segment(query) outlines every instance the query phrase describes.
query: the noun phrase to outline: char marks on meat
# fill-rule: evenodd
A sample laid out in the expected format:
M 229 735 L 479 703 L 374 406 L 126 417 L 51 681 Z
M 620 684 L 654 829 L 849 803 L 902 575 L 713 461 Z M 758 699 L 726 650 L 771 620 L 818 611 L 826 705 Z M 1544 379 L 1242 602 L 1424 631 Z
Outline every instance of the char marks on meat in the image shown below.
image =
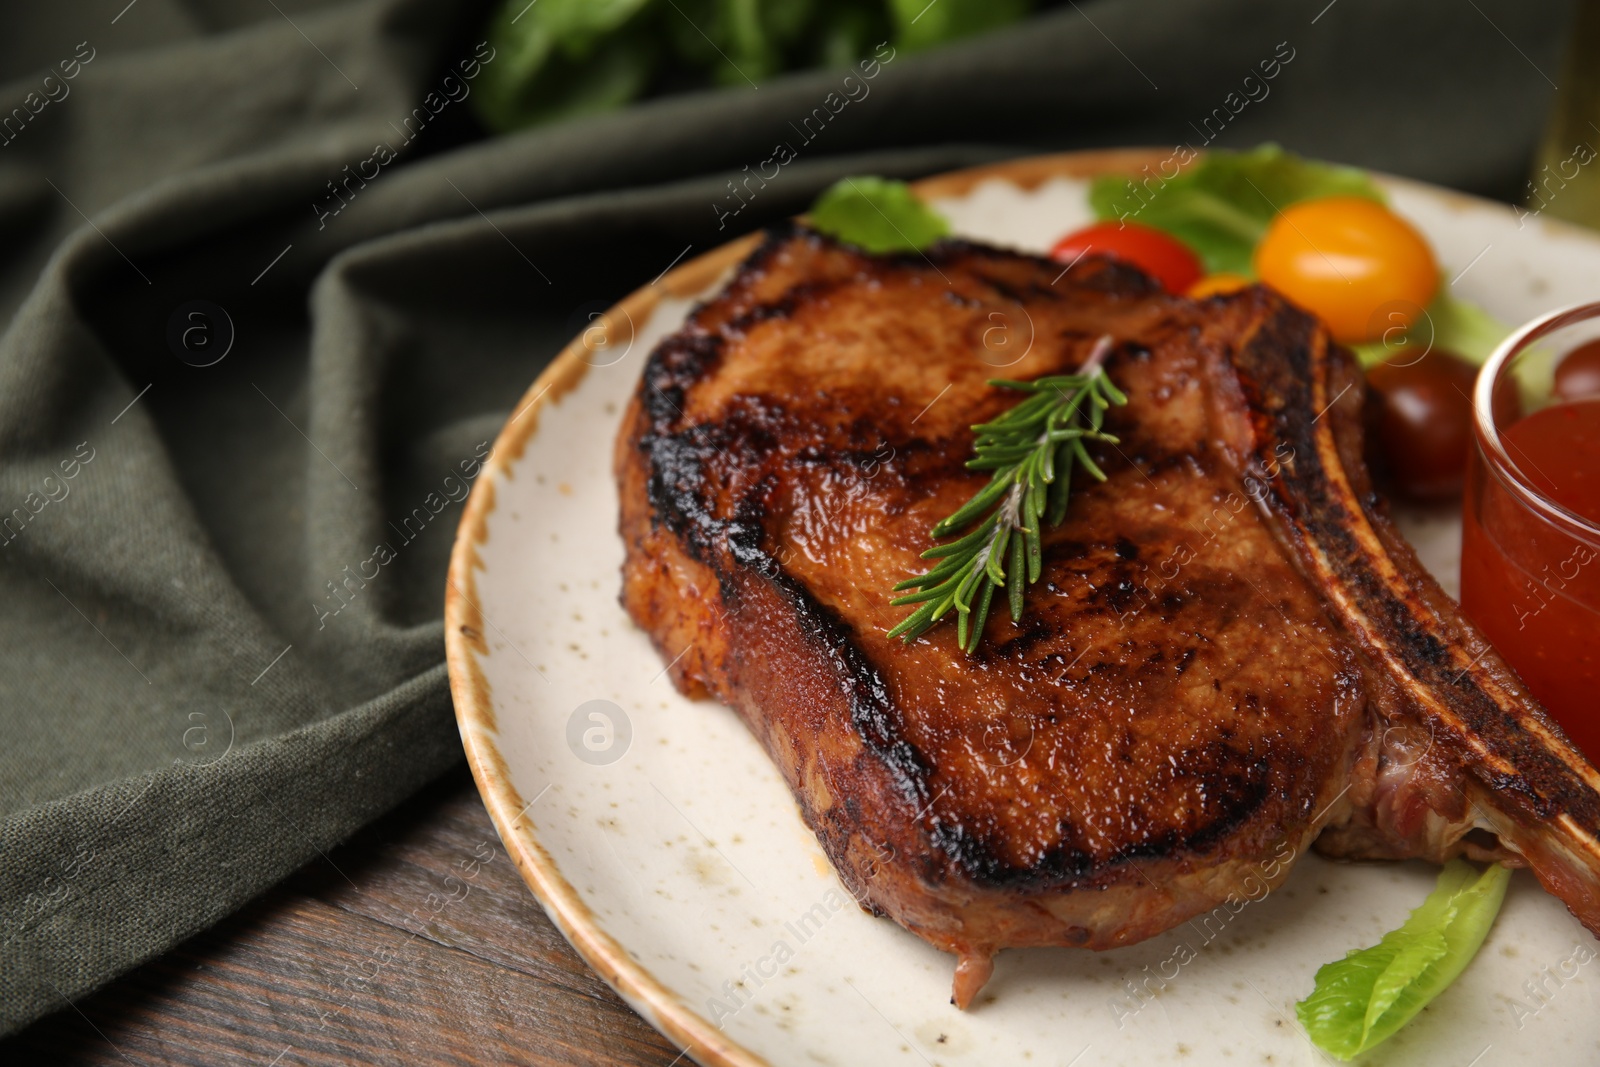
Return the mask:
M 797 226 L 773 231 L 722 291 L 652 352 L 617 442 L 626 610 L 652 638 L 683 693 L 720 699 L 737 710 L 781 769 L 839 875 L 863 904 L 958 957 L 954 996 L 965 1008 L 1004 947 L 1058 945 L 1103 949 L 1139 941 L 1215 908 L 1259 877 L 1277 885 L 1306 845 L 1349 857 L 1468 856 L 1530 866 L 1591 930 L 1600 929 L 1600 779 L 1424 570 L 1384 516 L 1361 461 L 1361 373 L 1312 318 L 1261 287 L 1199 302 L 1166 295 L 1140 272 L 1096 257 L 1072 266 L 953 240 L 920 254 L 872 257 Z M 998 606 L 974 655 L 963 654 L 948 621 L 908 644 L 885 635 L 907 610 L 890 606 L 894 584 L 925 569 L 930 528 L 986 482 L 967 468 L 975 425 L 1018 399 L 987 380 L 1072 373 L 1105 334 L 1115 343 L 1106 370 L 1130 400 L 1107 417 L 1121 443 L 1092 449 L 1108 480 L 1075 479 L 1065 523 L 1045 533 L 1044 568 L 1017 623 Z

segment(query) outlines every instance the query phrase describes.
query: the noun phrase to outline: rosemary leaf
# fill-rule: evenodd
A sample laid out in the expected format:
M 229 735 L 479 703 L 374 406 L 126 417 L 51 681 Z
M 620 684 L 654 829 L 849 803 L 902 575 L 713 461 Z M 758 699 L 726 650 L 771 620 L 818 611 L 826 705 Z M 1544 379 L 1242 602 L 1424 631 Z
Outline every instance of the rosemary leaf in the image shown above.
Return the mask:
M 1101 482 L 1106 476 L 1087 451 L 1087 441 L 1118 442 L 1117 438 L 1103 431 L 1104 415 L 1111 405 L 1125 405 L 1127 398 L 1104 373 L 1103 364 L 1113 345 L 1110 336 L 1102 336 L 1077 374 L 1045 376 L 1031 381 L 992 379 L 989 385 L 1030 394 L 995 419 L 975 426 L 974 457 L 965 464 L 969 469 L 994 471 L 990 481 L 959 509 L 932 527 L 932 538 L 960 537 L 926 550 L 921 557 L 940 561 L 926 572 L 895 584 L 894 591 L 916 590 L 891 601 L 894 606 L 920 604 L 888 633 L 912 641 L 956 609 L 958 646 L 970 654 L 981 640 L 995 590 L 1004 586 L 1013 622 L 1021 620 L 1026 587 L 1042 574 L 1042 519 L 1054 528 L 1065 516 L 1074 464 Z

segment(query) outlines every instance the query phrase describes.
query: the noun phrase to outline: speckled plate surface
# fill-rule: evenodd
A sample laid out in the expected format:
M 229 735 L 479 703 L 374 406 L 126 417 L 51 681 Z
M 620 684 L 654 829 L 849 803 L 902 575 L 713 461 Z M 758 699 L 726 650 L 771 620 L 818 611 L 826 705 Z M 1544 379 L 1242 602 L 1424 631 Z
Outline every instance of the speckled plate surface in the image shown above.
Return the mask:
M 645 1017 L 701 1064 L 875 1064 L 1235 1065 L 1324 1063 L 1295 1022 L 1293 1004 L 1311 989 L 1315 969 L 1395 927 L 1432 887 L 1432 870 L 1422 865 L 1344 865 L 1305 855 L 1280 890 L 1125 949 L 1099 954 L 1070 949 L 1006 951 L 977 1006 L 963 1014 L 948 1004 L 953 959 L 854 906 L 803 823 L 782 779 L 731 710 L 677 695 L 649 642 L 617 605 L 622 552 L 610 460 L 618 421 L 648 353 L 754 244 L 750 237 L 691 261 L 621 303 L 571 344 L 531 388 L 504 429 L 467 505 L 452 559 L 446 605 L 449 668 L 461 734 L 485 803 L 528 884 L 575 947 Z M 1419 1019 L 1367 1061 L 1395 1065 L 1574 1064 L 1600 1062 L 1600 1021 L 1594 1009 L 1600 945 L 1526 873 L 1517 874 L 1496 927 L 1470 970 Z M 1408 182 L 1385 181 L 1396 208 L 1426 231 L 1456 291 L 1511 323 L 1600 293 L 1600 240 L 1496 205 Z M 921 185 L 961 235 L 1041 253 L 1054 238 L 1086 222 L 1085 178 L 1158 162 L 1165 154 L 1130 150 L 1038 158 L 931 179 Z M 1450 515 L 1412 515 L 1403 524 L 1429 565 L 1454 592 L 1460 523 Z

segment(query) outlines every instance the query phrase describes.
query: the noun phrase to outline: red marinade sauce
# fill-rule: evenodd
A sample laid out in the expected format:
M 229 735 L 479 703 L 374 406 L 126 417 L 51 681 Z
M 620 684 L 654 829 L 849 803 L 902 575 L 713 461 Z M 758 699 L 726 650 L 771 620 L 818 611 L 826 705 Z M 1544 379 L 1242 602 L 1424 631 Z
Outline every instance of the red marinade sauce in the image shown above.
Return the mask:
M 1553 527 L 1509 495 L 1474 448 L 1464 501 L 1462 607 L 1591 761 L 1600 761 L 1600 551 Z M 1501 431 L 1507 454 L 1541 495 L 1596 526 L 1600 526 L 1600 397 L 1547 406 Z

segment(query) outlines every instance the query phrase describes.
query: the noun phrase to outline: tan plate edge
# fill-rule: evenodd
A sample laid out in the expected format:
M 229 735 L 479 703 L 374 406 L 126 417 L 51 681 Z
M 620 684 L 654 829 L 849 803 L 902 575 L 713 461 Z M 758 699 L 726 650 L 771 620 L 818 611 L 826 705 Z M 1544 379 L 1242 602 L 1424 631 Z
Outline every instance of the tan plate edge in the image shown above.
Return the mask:
M 707 1067 L 767 1067 L 766 1060 L 737 1044 L 653 976 L 604 930 L 533 834 L 534 826 L 495 743 L 497 726 L 490 689 L 477 658 L 489 652 L 483 631 L 495 628 L 479 608 L 475 574 L 482 569 L 477 547 L 487 539 L 487 521 L 495 506 L 495 474 L 511 478 L 511 466 L 535 434 L 542 406 L 578 386 L 591 365 L 587 358 L 597 347 L 585 332 L 568 344 L 529 388 L 500 434 L 466 503 L 452 549 L 445 598 L 445 635 L 450 686 L 461 737 L 472 773 L 500 837 L 523 878 L 552 919 L 587 963 L 660 1031 Z M 1030 190 L 1052 177 L 1078 178 L 1135 171 L 1169 157 L 1169 151 L 1153 149 L 1119 149 L 1040 156 L 962 170 L 913 183 L 918 194 L 927 198 L 962 196 L 984 181 L 1000 179 Z M 605 314 L 606 322 L 626 322 L 631 332 L 650 317 L 663 295 L 684 299 L 702 293 L 724 273 L 744 259 L 762 240 L 757 232 L 716 248 L 667 273 L 658 282 L 634 292 Z

